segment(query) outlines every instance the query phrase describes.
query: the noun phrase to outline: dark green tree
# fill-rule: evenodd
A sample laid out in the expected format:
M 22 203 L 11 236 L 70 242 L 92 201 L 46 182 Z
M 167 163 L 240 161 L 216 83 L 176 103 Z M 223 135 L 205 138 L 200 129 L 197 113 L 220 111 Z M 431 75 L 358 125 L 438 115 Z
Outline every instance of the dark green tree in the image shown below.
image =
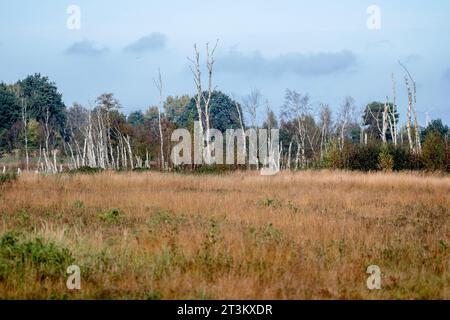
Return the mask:
M 142 111 L 135 111 L 137 112 L 133 112 L 128 116 L 127 121 L 130 124 L 134 127 L 139 126 L 143 126 L 145 122 L 144 113 L 143 115 Z
M 47 78 L 38 74 L 27 76 L 24 80 L 17 82 L 19 98 L 25 98 L 28 106 L 29 117 L 37 120 L 38 122 L 43 123 L 46 121 L 47 109 L 49 113 L 49 123 L 53 130 L 63 134 L 66 121 L 66 114 L 65 110 L 66 108 L 62 100 L 62 96 L 58 91 L 56 85 Z
M 20 103 L 12 88 L 0 82 L 0 132 L 5 130 L 9 130 L 13 123 L 20 120 L 21 114 L 21 108 Z
M 20 121 L 21 113 L 21 107 L 19 101 L 12 88 L 6 84 L 0 83 L 0 152 L 11 147 L 7 138 L 9 132 L 12 127 L 16 122 Z
M 224 133 L 228 129 L 236 129 L 240 128 L 239 115 L 237 108 L 241 108 L 241 106 L 235 101 L 225 94 L 219 91 L 214 91 L 212 94 L 210 108 L 210 115 L 211 127 Z M 177 125 L 179 127 L 188 128 L 192 128 L 194 122 L 199 120 L 194 99 L 192 98 L 189 104 L 185 107 L 178 120 Z M 202 108 L 204 108 L 204 104 L 202 104 Z
M 184 95 L 180 97 L 176 96 L 175 97 L 169 96 L 164 103 L 164 112 L 167 119 L 171 122 L 175 124 L 178 124 L 179 120 L 185 109 L 187 105 L 191 103 L 191 99 L 188 95 Z
M 435 131 L 430 131 L 427 135 L 424 142 L 423 147 L 422 153 L 423 161 L 427 170 L 433 171 L 440 170 L 445 170 L 446 164 L 446 145 L 444 139 L 439 132 Z
M 443 124 L 442 120 L 440 119 L 436 119 L 438 120 L 433 120 L 426 128 L 422 130 L 421 134 L 421 138 L 423 142 L 424 141 L 428 134 L 432 132 L 436 132 L 445 138 L 450 136 L 450 131 L 448 126 Z

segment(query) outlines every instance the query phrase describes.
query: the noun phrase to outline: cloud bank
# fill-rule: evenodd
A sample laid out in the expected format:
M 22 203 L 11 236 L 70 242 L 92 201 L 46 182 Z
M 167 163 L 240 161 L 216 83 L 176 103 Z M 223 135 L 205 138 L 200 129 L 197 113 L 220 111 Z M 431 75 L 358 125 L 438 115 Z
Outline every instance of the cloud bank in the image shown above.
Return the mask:
M 278 76 L 290 73 L 305 76 L 316 76 L 327 75 L 348 70 L 352 67 L 356 65 L 356 55 L 347 49 L 339 52 L 323 52 L 306 54 L 302 53 L 292 53 L 284 54 L 274 58 L 266 58 L 258 50 L 250 54 L 245 54 L 236 50 L 232 50 L 227 54 L 217 59 L 218 70 L 224 72 L 250 74 L 269 76 Z
M 158 50 L 163 48 L 166 46 L 167 38 L 164 34 L 160 33 L 153 33 L 143 37 L 125 47 L 125 51 L 130 52 L 136 53 L 140 53 Z
M 108 48 L 100 46 L 96 43 L 92 41 L 84 40 L 85 41 L 76 42 L 67 48 L 64 52 L 64 53 L 68 55 L 89 56 L 98 56 L 107 52 Z

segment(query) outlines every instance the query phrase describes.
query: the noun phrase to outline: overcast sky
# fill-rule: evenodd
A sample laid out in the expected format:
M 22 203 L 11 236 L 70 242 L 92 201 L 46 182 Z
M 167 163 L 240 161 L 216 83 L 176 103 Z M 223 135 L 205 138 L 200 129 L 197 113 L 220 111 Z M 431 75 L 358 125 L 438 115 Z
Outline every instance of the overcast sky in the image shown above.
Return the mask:
M 407 100 L 402 71 L 396 60 L 406 64 L 415 78 L 418 86 L 418 108 L 421 124 L 425 124 L 425 111 L 431 119 L 440 118 L 450 124 L 450 0 L 371 1 L 359 0 L 336 1 L 264 0 L 229 1 L 219 0 L 112 1 L 100 0 L 39 0 L 2 0 L 0 4 L 0 81 L 11 83 L 33 73 L 45 74 L 57 84 L 67 105 L 76 101 L 86 105 L 102 92 L 113 92 L 122 103 L 126 113 L 156 104 L 159 96 L 152 81 L 160 67 L 162 71 L 166 95 L 193 94 L 195 88 L 188 66 L 187 56 L 193 56 L 193 43 L 203 46 L 207 41 L 220 40 L 217 52 L 217 71 L 214 78 L 217 88 L 236 97 L 241 97 L 258 88 L 275 110 L 280 111 L 286 87 L 310 94 L 314 105 L 327 102 L 336 111 L 347 94 L 354 97 L 359 108 L 374 100 L 383 100 L 392 95 L 391 72 L 396 76 L 400 112 L 404 118 Z M 372 30 L 367 27 L 367 7 L 376 4 L 381 10 L 381 30 Z M 73 30 L 67 29 L 67 7 L 77 5 L 81 10 L 81 29 Z

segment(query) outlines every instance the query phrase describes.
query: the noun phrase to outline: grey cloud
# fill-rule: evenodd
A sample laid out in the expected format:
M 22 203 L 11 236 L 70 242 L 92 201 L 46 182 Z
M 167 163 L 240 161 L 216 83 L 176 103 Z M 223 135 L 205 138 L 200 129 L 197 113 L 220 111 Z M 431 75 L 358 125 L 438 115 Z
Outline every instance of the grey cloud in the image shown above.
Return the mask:
M 125 52 L 126 51 L 137 53 L 140 53 L 148 51 L 152 51 L 161 49 L 165 47 L 167 39 L 165 35 L 161 33 L 153 33 L 151 34 L 143 37 L 132 43 L 125 48 Z
M 250 54 L 244 54 L 235 50 L 231 50 L 228 54 L 218 59 L 217 63 L 219 71 L 237 73 L 254 74 L 272 76 L 278 76 L 289 73 L 308 76 L 315 76 L 326 75 L 348 70 L 356 64 L 356 57 L 353 52 L 346 50 L 339 52 L 326 52 L 306 54 L 302 53 L 292 53 L 286 54 L 273 58 L 265 58 L 258 50 Z
M 92 41 L 85 40 L 83 41 L 77 42 L 68 47 L 65 51 L 65 54 L 70 55 L 91 56 L 97 56 L 102 54 L 108 51 L 107 47 L 102 47 Z

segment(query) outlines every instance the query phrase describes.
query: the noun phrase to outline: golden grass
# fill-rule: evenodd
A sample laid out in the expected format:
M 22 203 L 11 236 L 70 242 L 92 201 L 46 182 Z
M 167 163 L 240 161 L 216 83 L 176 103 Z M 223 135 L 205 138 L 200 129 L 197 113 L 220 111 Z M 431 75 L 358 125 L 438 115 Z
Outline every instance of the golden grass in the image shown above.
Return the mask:
M 0 280 L 0 298 L 143 299 L 450 299 L 450 178 L 415 174 L 370 174 L 322 171 L 318 172 L 282 173 L 273 177 L 263 177 L 255 173 L 237 173 L 219 176 L 205 175 L 200 176 L 148 173 L 106 173 L 95 175 L 64 175 L 50 176 L 25 174 L 14 184 L 0 188 L 0 236 L 13 230 L 29 240 L 39 238 L 69 250 L 76 264 L 82 268 L 82 290 L 73 292 L 65 288 L 66 277 L 37 276 L 33 270 L 39 262 L 31 265 L 24 275 L 8 274 Z M 381 291 L 371 291 L 366 288 L 367 266 L 377 264 L 383 272 Z

